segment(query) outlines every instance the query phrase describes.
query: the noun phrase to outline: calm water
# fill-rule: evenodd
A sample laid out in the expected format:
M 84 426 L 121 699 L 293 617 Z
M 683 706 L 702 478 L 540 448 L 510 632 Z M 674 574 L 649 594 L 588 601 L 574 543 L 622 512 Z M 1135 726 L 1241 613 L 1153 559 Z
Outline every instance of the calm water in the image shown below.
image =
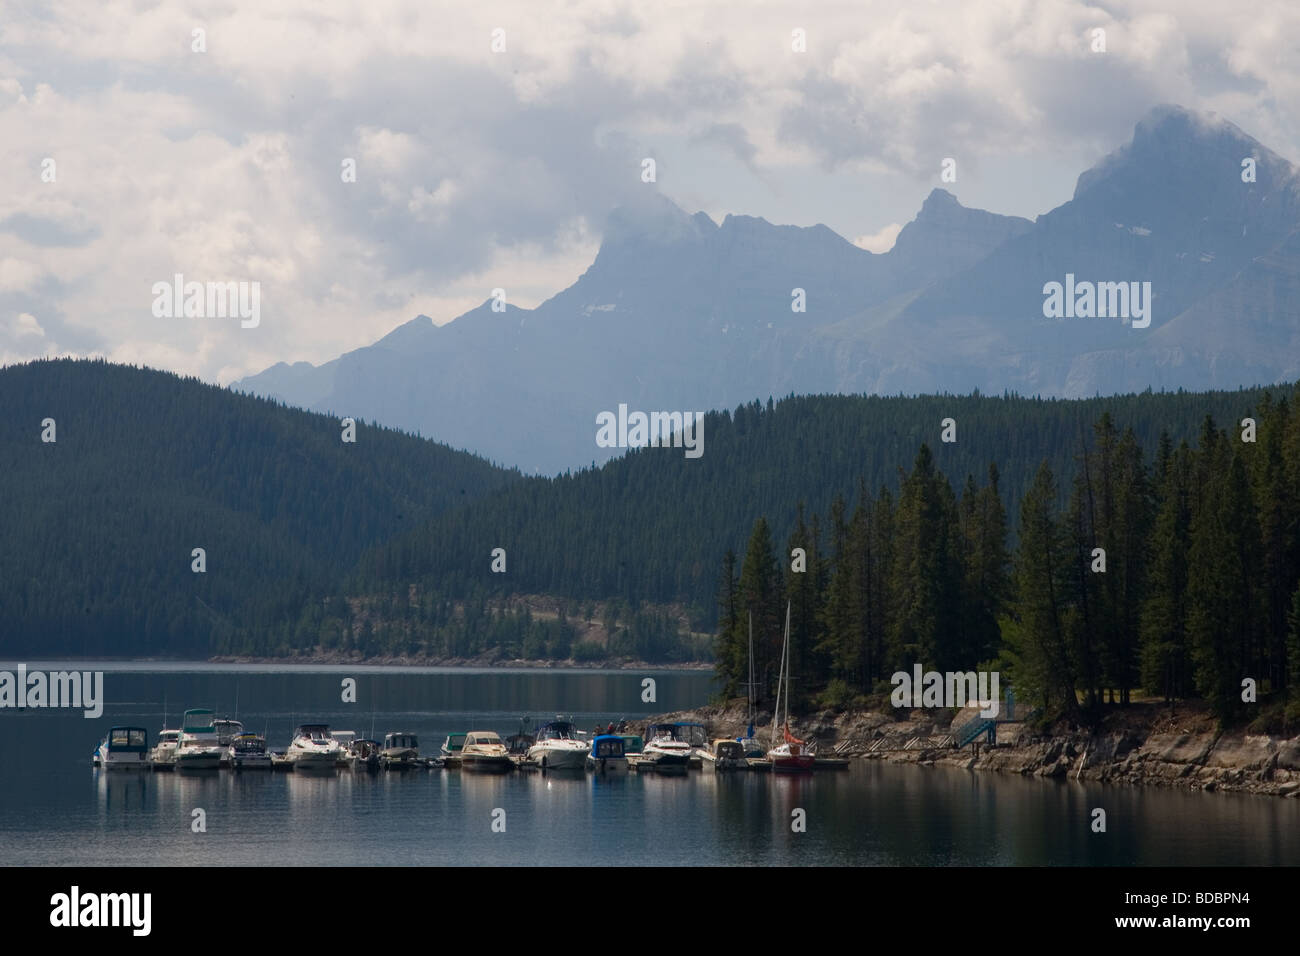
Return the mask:
M 685 777 L 512 774 L 498 777 L 437 770 L 404 774 L 176 773 L 104 773 L 90 768 L 90 755 L 98 740 L 113 723 L 140 724 L 156 736 L 166 707 L 172 727 L 186 706 L 237 712 L 249 730 L 268 734 L 272 748 L 284 749 L 296 722 L 322 721 L 366 735 L 403 730 L 419 734 L 424 753 L 433 753 L 448 732 L 481 729 L 515 733 L 520 715 L 572 714 L 580 727 L 700 705 L 711 691 L 708 673 L 462 670 L 206 665 L 79 665 L 105 671 L 105 716 L 89 721 L 77 711 L 0 712 L 0 864 L 280 864 L 693 865 L 828 864 L 1294 865 L 1300 862 L 1300 800 L 1186 793 L 857 762 L 850 771 L 803 778 L 693 772 Z M 340 703 L 340 681 L 346 676 L 357 678 L 358 704 Z M 1107 810 L 1108 833 L 1093 835 L 1088 826 L 1094 806 Z M 656 679 L 657 702 L 641 703 L 641 679 Z M 191 832 L 193 809 L 206 811 L 207 833 Z M 791 832 L 791 813 L 805 812 L 807 832 Z M 495 810 L 505 811 L 505 833 L 491 829 Z M 57 669 L 61 666 L 29 662 L 29 669 Z

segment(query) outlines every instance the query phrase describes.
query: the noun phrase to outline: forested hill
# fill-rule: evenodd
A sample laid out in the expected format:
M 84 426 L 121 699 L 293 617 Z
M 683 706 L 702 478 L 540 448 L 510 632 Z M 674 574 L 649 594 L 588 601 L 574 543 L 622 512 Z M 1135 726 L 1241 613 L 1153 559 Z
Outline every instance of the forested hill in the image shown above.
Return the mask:
M 295 618 L 312 595 L 335 590 L 365 549 L 448 509 L 518 480 L 519 476 L 462 451 L 357 421 L 354 443 L 344 443 L 339 419 L 292 409 L 164 372 L 93 361 L 55 360 L 0 368 L 0 654 L 206 654 L 223 633 Z M 205 550 L 205 573 L 192 570 L 195 548 Z
M 1149 461 L 1154 457 L 1161 432 L 1194 445 L 1206 414 L 1225 427 L 1241 421 L 1264 395 L 1263 390 L 1206 393 L 1164 393 L 1075 400 L 972 396 L 873 397 L 811 396 L 745 406 L 704 417 L 704 455 L 691 461 L 680 448 L 639 449 L 592 471 L 517 483 L 377 548 L 363 558 L 355 593 L 393 592 L 413 582 L 444 601 L 476 590 L 556 594 L 579 599 L 620 598 L 632 604 L 680 602 L 691 608 L 697 628 L 713 626 L 721 558 L 728 548 L 742 554 L 756 515 L 768 516 L 775 542 L 785 542 L 796 522 L 798 504 L 824 516 L 837 495 L 854 504 L 861 480 L 873 497 L 882 485 L 897 493 L 900 470 L 910 470 L 920 445 L 928 442 L 938 469 L 959 489 L 970 474 L 983 484 L 990 463 L 996 463 L 1009 527 L 1015 529 L 1018 505 L 1044 459 L 1066 489 L 1096 421 L 1108 410 L 1119 429 L 1132 428 Z M 507 549 L 507 573 L 491 573 L 490 554 L 495 547 Z M 955 421 L 955 442 L 942 441 L 943 419 Z M 1271 390 L 1275 398 L 1292 393 L 1286 387 Z

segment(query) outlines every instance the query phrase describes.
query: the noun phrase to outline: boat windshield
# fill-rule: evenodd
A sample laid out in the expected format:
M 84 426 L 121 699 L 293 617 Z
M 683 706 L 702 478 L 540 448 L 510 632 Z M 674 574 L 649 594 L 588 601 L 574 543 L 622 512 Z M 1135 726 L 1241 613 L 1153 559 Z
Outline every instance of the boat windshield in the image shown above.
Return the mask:
M 620 757 L 624 756 L 623 740 L 619 739 L 613 740 L 598 740 L 596 743 L 596 750 L 595 757 L 604 758 Z
M 308 725 L 300 728 L 300 735 L 307 737 L 314 741 L 327 741 L 332 740 L 327 725 Z
M 682 723 L 674 726 L 674 737 L 691 745 L 702 747 L 707 745 L 707 735 L 704 727 L 698 724 L 688 724 Z
M 556 739 L 571 740 L 576 739 L 576 734 L 573 725 L 567 722 L 553 722 L 543 727 L 539 734 L 538 740 Z
M 141 747 L 146 746 L 146 735 L 145 730 L 124 728 L 115 728 L 111 731 L 110 740 L 110 747 L 116 748 L 135 747 Z

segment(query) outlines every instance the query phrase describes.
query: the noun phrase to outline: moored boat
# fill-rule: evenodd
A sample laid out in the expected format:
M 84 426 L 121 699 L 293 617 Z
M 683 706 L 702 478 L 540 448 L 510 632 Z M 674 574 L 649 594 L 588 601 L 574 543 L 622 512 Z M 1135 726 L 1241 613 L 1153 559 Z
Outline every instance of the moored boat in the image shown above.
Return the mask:
M 147 742 L 147 730 L 142 727 L 111 727 L 96 750 L 94 764 L 106 770 L 150 770 L 149 748 Z
M 776 704 L 773 719 L 773 745 L 766 755 L 771 765 L 772 772 L 812 772 L 815 764 L 815 751 L 807 747 L 803 741 L 793 736 L 788 728 L 789 710 L 789 695 L 788 678 L 789 658 L 788 649 L 790 625 L 790 605 L 788 602 L 785 632 L 779 676 Z M 786 708 L 785 721 L 781 722 L 781 694 L 783 686 L 786 694 Z M 776 726 L 781 723 L 784 742 L 776 744 Z
M 220 766 L 225 767 L 231 766 L 229 748 L 235 738 L 245 731 L 241 721 L 225 718 L 214 720 L 213 724 L 217 737 L 217 743 L 223 750 Z
M 383 769 L 397 771 L 411 769 L 418 765 L 423 767 L 423 763 L 419 761 L 418 740 L 415 734 L 397 732 L 386 734 L 379 756 L 380 764 Z
M 180 730 L 164 729 L 159 732 L 157 743 L 151 752 L 151 765 L 154 770 L 161 770 L 165 771 L 174 769 L 180 734 Z
M 229 765 L 236 770 L 272 770 L 272 757 L 268 751 L 265 737 L 252 733 L 241 733 L 232 739 L 229 749 Z
M 587 768 L 599 774 L 615 774 L 629 772 L 629 763 L 624 751 L 624 737 L 617 735 L 606 734 L 597 736 L 592 740 L 590 750 L 585 760 Z
M 295 771 L 317 771 L 332 770 L 337 767 L 340 748 L 330 733 L 329 726 L 324 724 L 306 724 L 299 726 L 286 754 Z
M 445 758 L 452 757 L 459 758 L 467 736 L 464 732 L 449 733 L 444 742 L 440 747 L 440 754 Z
M 585 767 L 591 745 L 580 739 L 572 722 L 557 718 L 540 728 L 536 736 L 536 742 L 529 750 L 529 758 L 543 770 L 579 770 Z
M 647 741 L 642 751 L 642 756 L 638 763 L 638 769 L 653 769 L 658 772 L 673 773 L 683 773 L 687 771 L 691 755 L 691 745 L 676 736 L 676 727 L 672 724 L 657 724 L 649 727 L 646 734 Z
M 219 768 L 226 749 L 218 743 L 214 711 L 207 709 L 192 709 L 184 712 L 175 758 L 175 770 L 214 770 Z
M 515 768 L 506 748 L 498 734 L 490 731 L 475 731 L 466 733 L 460 754 L 461 768 L 468 771 L 494 773 L 507 772 Z
M 715 739 L 711 748 L 704 753 L 704 760 L 707 765 L 720 772 L 738 770 L 749 770 L 749 764 L 742 745 L 739 741 L 731 739 Z
M 347 764 L 353 771 L 368 772 L 375 772 L 379 770 L 381 765 L 380 756 L 381 747 L 378 742 L 370 739 L 353 739 L 349 745 L 347 755 Z

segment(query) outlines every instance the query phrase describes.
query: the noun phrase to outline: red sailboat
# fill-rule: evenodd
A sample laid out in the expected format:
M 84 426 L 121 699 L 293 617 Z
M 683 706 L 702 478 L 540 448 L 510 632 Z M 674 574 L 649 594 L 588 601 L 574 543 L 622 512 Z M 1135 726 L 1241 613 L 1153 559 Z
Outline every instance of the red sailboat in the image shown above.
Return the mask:
M 773 723 L 773 746 L 767 754 L 773 772 L 813 772 L 816 756 L 804 742 L 790 733 L 788 726 L 789 695 L 788 680 L 789 657 L 788 648 L 790 621 L 790 605 L 788 604 L 780 674 L 778 681 L 778 691 Z M 784 685 L 786 696 L 786 715 L 781 723 L 784 743 L 776 745 L 776 727 L 781 718 L 781 692 Z

